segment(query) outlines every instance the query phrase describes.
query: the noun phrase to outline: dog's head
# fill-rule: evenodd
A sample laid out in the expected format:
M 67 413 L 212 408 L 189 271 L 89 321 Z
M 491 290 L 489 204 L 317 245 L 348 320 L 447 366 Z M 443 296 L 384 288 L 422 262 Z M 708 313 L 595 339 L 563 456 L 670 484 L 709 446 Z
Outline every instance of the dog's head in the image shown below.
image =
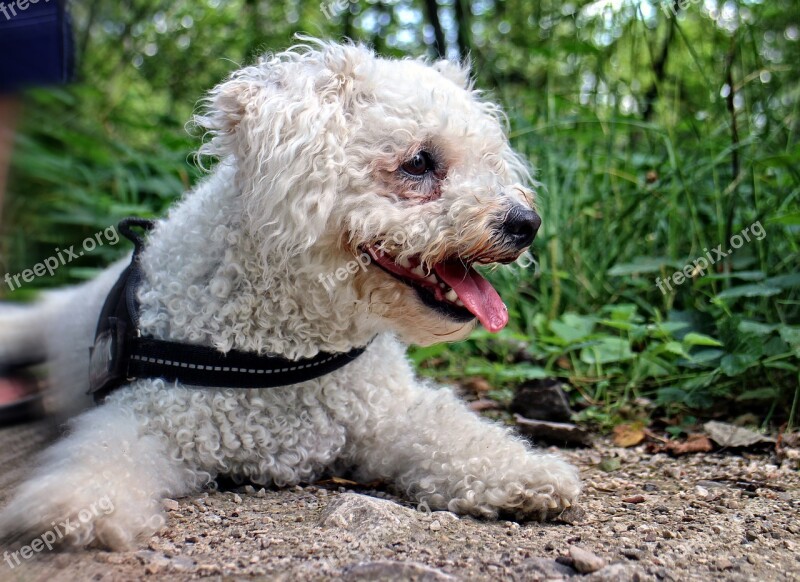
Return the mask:
M 200 151 L 235 161 L 247 230 L 261 240 L 264 258 L 274 270 L 297 264 L 296 258 L 305 255 L 317 270 L 311 284 L 324 287 L 331 297 L 351 297 L 365 312 L 387 324 L 407 341 L 423 344 L 464 338 L 478 319 L 489 331 L 500 331 L 508 321 L 507 309 L 498 294 L 473 266 L 513 262 L 532 242 L 540 225 L 526 166 L 512 150 L 504 133 L 501 112 L 471 88 L 468 71 L 453 63 L 381 59 L 362 46 L 316 43 L 268 58 L 238 72 L 210 94 L 208 112 L 197 119 L 213 136 Z

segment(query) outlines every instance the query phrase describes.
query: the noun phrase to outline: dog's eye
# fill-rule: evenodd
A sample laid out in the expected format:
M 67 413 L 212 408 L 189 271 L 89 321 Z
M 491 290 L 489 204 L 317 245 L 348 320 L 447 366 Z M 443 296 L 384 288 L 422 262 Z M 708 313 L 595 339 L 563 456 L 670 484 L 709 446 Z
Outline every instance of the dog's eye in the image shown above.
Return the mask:
M 401 170 L 412 177 L 422 177 L 430 172 L 434 171 L 434 162 L 429 152 L 421 151 L 401 166 Z

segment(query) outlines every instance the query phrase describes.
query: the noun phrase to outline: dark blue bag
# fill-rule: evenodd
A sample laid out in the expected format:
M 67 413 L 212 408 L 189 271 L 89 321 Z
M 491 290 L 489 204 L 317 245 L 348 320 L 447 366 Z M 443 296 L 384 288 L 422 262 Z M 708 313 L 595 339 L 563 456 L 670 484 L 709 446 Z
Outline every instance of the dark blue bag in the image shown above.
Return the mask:
M 66 0 L 0 0 L 0 93 L 16 92 L 32 86 L 60 84 L 70 80 L 74 69 L 74 47 L 69 15 L 66 9 Z

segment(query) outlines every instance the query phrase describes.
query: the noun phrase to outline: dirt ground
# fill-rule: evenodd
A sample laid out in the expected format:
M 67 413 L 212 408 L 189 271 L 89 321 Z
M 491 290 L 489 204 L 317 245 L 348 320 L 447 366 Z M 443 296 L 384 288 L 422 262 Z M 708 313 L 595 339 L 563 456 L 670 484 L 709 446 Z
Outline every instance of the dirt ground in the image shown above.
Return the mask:
M 332 482 L 281 490 L 264 490 L 250 487 L 208 492 L 193 497 L 165 501 L 168 521 L 158 534 L 133 552 L 113 553 L 98 550 L 42 553 L 14 568 L 0 561 L 0 581 L 151 580 L 467 580 L 669 580 L 684 581 L 733 580 L 800 580 L 800 478 L 794 461 L 780 465 L 769 452 L 746 454 L 700 454 L 677 457 L 646 453 L 644 448 L 622 449 L 601 441 L 592 448 L 561 452 L 579 466 L 585 485 L 580 510 L 563 516 L 563 522 L 548 524 L 480 521 L 443 512 L 427 512 L 393 496 L 384 488 L 372 489 Z M 0 429 L 0 453 L 4 470 L 0 476 L 0 501 L 4 500 L 25 470 L 27 458 L 46 440 L 40 424 Z

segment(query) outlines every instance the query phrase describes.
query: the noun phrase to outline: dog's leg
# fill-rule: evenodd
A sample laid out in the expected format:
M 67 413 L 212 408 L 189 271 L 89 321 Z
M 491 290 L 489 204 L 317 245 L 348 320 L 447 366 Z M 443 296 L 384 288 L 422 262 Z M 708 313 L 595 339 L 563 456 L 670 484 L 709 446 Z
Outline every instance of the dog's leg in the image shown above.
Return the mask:
M 83 414 L 74 420 L 69 435 L 45 452 L 39 465 L 0 514 L 0 535 L 27 543 L 36 537 L 75 546 L 84 546 L 94 542 L 113 549 L 131 548 L 137 538 L 153 534 L 164 523 L 160 502 L 161 497 L 183 495 L 202 478 L 166 454 L 165 441 L 155 436 L 143 436 L 134 415 L 112 402 Z
M 352 437 L 349 461 L 358 467 L 362 478 L 382 478 L 392 480 L 401 489 L 432 508 L 489 517 L 507 514 L 523 519 L 545 519 L 564 510 L 576 500 L 580 487 L 577 470 L 557 456 L 536 451 L 506 429 L 482 419 L 472 412 L 447 389 L 438 389 L 410 380 L 408 385 L 383 392 L 367 406 L 363 404 L 351 412 L 351 418 L 363 417 L 351 425 Z M 398 374 L 408 378 L 411 372 Z

